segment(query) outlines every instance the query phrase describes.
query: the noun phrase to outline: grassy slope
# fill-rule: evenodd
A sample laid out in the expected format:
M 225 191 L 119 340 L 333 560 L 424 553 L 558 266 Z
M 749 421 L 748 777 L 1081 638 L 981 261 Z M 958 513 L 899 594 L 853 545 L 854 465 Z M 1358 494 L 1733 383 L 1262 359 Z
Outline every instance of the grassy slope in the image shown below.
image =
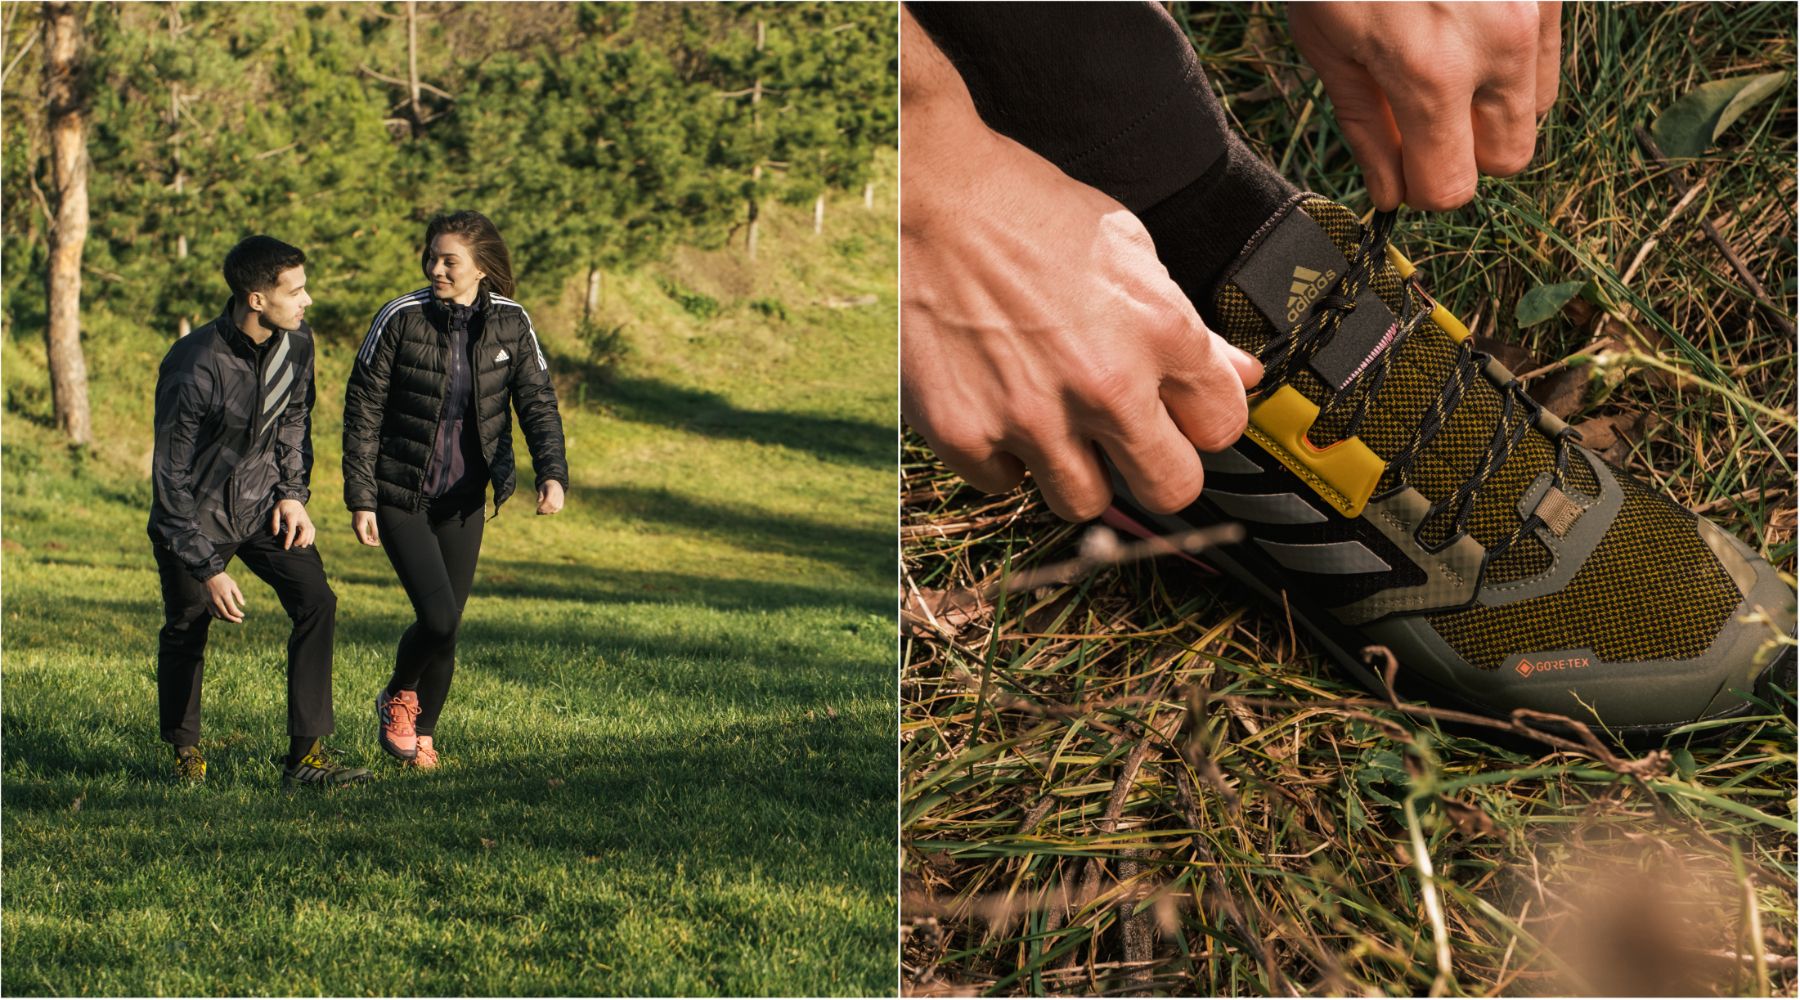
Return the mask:
M 1441 882 L 1452 994 L 1503 995 L 1573 992 L 1791 994 L 1795 987 L 1795 730 L 1777 715 L 1717 746 L 1684 747 L 1677 737 L 1668 771 L 1645 782 L 1623 777 L 1581 756 L 1409 723 L 1397 733 L 1335 709 L 1365 692 L 1327 666 L 1281 615 L 1170 559 L 1016 596 L 1003 610 L 916 631 L 902 643 L 904 982 L 914 992 L 1424 995 L 1439 969 L 1410 826 L 1416 826 Z M 1646 166 L 1629 131 L 1705 80 L 1792 69 L 1793 12 L 1771 6 L 1565 5 L 1564 101 L 1543 131 L 1534 168 L 1512 182 L 1485 181 L 1477 204 L 1443 216 L 1403 215 L 1396 241 L 1426 271 L 1435 294 L 1485 336 L 1520 343 L 1547 362 L 1578 353 L 1597 333 L 1590 317 L 1515 330 L 1512 308 L 1529 287 L 1596 274 L 1618 279 L 1685 189 Z M 1786 415 L 1760 421 L 1766 442 L 1714 387 L 1665 381 L 1630 364 L 1589 381 L 1574 419 L 1649 414 L 1659 419 L 1622 463 L 1684 504 L 1701 509 L 1791 574 L 1794 568 L 1794 344 L 1760 316 L 1694 222 L 1705 212 L 1788 310 L 1794 295 L 1795 103 L 1791 82 L 1745 116 L 1698 170 L 1708 180 L 1690 217 L 1660 237 L 1628 284 L 1649 306 L 1633 318 L 1648 344 L 1613 319 L 1614 350 L 1688 358 L 1652 330 L 1659 315 L 1726 372 L 1727 388 Z M 1367 197 L 1314 79 L 1299 73 L 1280 13 L 1267 7 L 1178 5 L 1231 112 L 1267 157 L 1304 186 L 1363 208 Z M 940 590 L 1071 557 L 1079 536 L 1024 490 L 999 499 L 974 496 L 910 437 L 904 454 L 903 555 L 906 583 Z M 1185 691 L 1200 686 L 1245 699 L 1188 717 Z M 1166 886 L 1175 894 L 1149 910 L 1132 901 Z
M 410 610 L 382 554 L 352 543 L 338 472 L 342 387 L 360 330 L 323 331 L 314 514 L 340 606 L 335 688 L 344 756 L 378 767 L 378 785 L 324 795 L 279 795 L 267 757 L 283 748 L 283 618 L 268 588 L 242 575 L 252 614 L 242 627 L 214 626 L 206 690 L 207 786 L 171 787 L 155 721 L 154 644 L 161 610 L 143 526 L 148 499 L 149 397 L 164 337 L 95 310 L 87 342 L 100 443 L 80 457 L 56 445 L 47 429 L 41 340 L 5 343 L 4 990 L 10 994 L 295 994 L 888 993 L 893 984 L 893 795 L 894 187 L 889 166 L 872 213 L 840 202 L 822 239 L 811 234 L 809 209 L 771 210 L 756 266 L 736 251 L 686 252 L 637 274 L 607 277 L 602 325 L 624 325 L 625 361 L 603 373 L 573 333 L 581 294 L 529 304 L 559 378 L 574 485 L 564 514 L 537 519 L 523 495 L 490 524 L 439 741 L 447 766 L 428 777 L 390 767 L 374 743 L 369 707 Z M 702 320 L 663 292 L 665 282 L 715 297 L 720 314 Z M 780 302 L 788 318 L 764 316 L 750 301 Z M 860 296 L 869 304 L 830 309 L 823 300 Z

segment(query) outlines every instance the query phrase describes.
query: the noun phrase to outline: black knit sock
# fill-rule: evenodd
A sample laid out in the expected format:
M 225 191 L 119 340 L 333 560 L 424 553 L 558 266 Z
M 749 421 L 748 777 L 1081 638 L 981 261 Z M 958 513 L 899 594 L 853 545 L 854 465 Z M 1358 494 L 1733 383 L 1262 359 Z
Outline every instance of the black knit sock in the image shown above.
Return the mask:
M 1215 287 L 1226 268 L 1238 258 L 1251 237 L 1298 191 L 1233 133 L 1226 138 L 1226 155 L 1218 159 L 1204 176 L 1138 214 L 1155 242 L 1159 258 L 1208 324 L 1218 325 L 1213 310 Z
M 316 737 L 290 737 L 290 745 L 287 757 L 287 764 L 291 767 L 298 763 L 300 759 L 312 750 L 317 741 Z

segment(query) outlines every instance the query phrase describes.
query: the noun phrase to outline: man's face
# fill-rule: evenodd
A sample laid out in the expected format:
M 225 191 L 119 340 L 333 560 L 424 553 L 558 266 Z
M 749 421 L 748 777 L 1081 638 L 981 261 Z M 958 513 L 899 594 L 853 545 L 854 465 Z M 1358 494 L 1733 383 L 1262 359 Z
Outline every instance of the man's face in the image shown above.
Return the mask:
M 251 310 L 261 313 L 264 326 L 285 330 L 298 329 L 304 318 L 305 310 L 313 301 L 305 289 L 306 277 L 303 265 L 281 272 L 273 288 L 249 293 L 246 304 Z

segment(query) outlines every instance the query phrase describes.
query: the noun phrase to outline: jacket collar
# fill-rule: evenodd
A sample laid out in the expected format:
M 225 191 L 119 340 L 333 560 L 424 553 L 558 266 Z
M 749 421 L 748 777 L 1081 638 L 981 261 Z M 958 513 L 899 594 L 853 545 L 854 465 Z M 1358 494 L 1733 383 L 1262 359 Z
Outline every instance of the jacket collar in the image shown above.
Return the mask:
M 236 323 L 234 317 L 236 302 L 234 295 L 228 299 L 216 324 L 218 335 L 234 352 L 253 357 L 258 346 Z M 286 336 L 287 331 L 275 328 L 267 342 L 271 349 L 279 345 L 280 339 Z
M 478 290 L 478 294 L 471 307 L 476 314 L 486 314 L 493 306 L 492 298 L 483 285 Z M 448 314 L 447 301 L 432 295 L 427 300 L 429 306 L 437 316 L 441 317 Z

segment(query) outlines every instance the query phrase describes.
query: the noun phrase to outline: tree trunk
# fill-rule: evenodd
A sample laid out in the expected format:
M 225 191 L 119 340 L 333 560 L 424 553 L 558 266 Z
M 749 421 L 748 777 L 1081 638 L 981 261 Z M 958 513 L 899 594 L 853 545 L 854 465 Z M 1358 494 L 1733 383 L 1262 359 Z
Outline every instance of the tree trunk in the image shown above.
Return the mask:
M 47 351 L 55 422 L 74 444 L 86 445 L 91 437 L 86 371 L 80 340 L 81 260 L 88 224 L 86 128 L 81 59 L 81 16 L 86 12 L 67 2 L 44 3 L 47 115 L 50 137 L 55 216 L 49 235 Z
M 185 173 L 182 161 L 182 136 L 180 118 L 181 95 L 179 82 L 170 82 L 169 124 L 171 131 L 171 163 L 174 175 L 173 190 L 178 202 L 183 198 L 185 191 Z M 181 32 L 180 3 L 169 4 L 169 27 L 171 42 L 177 44 Z M 184 231 L 176 234 L 176 260 L 185 260 L 188 255 L 188 241 Z M 191 332 L 191 317 L 184 315 L 178 318 L 177 337 L 182 339 Z
M 584 308 L 584 321 L 590 321 L 599 308 L 601 299 L 601 285 L 602 275 L 599 266 L 590 266 Z
M 752 167 L 753 186 L 748 208 L 748 226 L 746 238 L 746 248 L 749 259 L 755 261 L 757 253 L 759 218 L 759 208 L 757 191 L 763 174 L 763 165 L 759 162 Z M 753 84 L 751 97 L 753 134 L 760 133 L 760 106 L 763 84 L 760 74 Z M 759 56 L 765 47 L 766 29 L 765 22 L 758 20 L 756 24 L 756 35 L 755 49 Z
M 825 212 L 825 195 L 822 191 L 816 198 L 814 208 L 813 230 L 815 235 L 822 235 Z
M 408 0 L 407 7 L 408 35 L 408 74 L 410 105 L 410 112 L 412 120 L 412 130 L 416 133 L 422 123 L 422 111 L 420 101 L 420 86 L 417 65 L 416 18 L 417 12 L 417 0 Z
M 865 210 L 873 211 L 874 190 L 874 186 L 873 182 L 866 182 L 863 191 L 863 203 Z

